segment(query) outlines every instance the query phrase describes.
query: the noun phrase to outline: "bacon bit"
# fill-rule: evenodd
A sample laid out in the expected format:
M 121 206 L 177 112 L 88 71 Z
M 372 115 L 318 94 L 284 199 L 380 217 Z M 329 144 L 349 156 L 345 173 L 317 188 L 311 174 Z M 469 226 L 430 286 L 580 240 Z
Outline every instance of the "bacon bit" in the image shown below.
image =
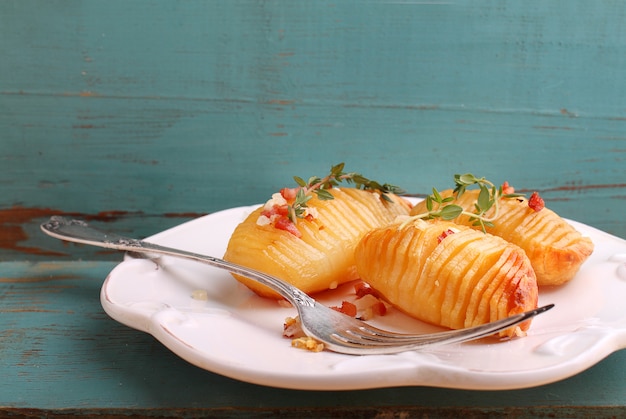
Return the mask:
M 350 302 L 346 301 L 342 301 L 342 303 L 341 307 L 331 307 L 332 309 L 352 317 L 355 317 L 357 313 L 357 309 L 356 305 Z
M 545 206 L 545 202 L 544 201 L 539 195 L 537 192 L 533 192 L 531 196 L 528 201 L 528 205 L 533 211 L 537 212 L 541 211 Z
M 512 194 L 515 192 L 515 188 L 514 187 L 509 185 L 508 181 L 505 181 L 502 186 L 502 193 L 505 194 Z
M 449 229 L 445 230 L 447 231 L 442 232 L 440 236 L 438 236 L 438 243 L 440 243 L 447 237 L 455 233 L 453 230 Z
M 275 224 L 275 228 L 283 230 L 288 232 L 299 238 L 302 236 L 302 235 L 295 225 L 288 217 L 284 216 L 277 218 Z
M 378 298 L 379 296 L 378 294 L 370 285 L 363 282 L 360 282 L 356 284 L 355 283 L 354 288 L 357 299 L 363 298 L 366 295 L 372 295 Z
M 381 301 L 379 301 L 379 302 L 371 306 L 371 307 L 375 316 L 382 316 L 386 315 L 387 311 L 387 308 L 385 304 Z
M 289 202 L 293 202 L 296 197 L 298 192 L 302 188 L 298 187 L 296 188 L 282 188 L 278 193 L 274 193 L 269 201 L 265 205 L 256 223 L 261 226 L 270 225 L 278 229 L 286 231 L 299 238 L 302 236 L 295 224 L 290 218 L 290 213 Z M 315 217 L 315 213 L 305 214 L 306 221 L 312 221 Z
M 273 215 L 283 216 L 287 216 L 289 211 L 288 206 L 286 205 L 275 205 L 268 209 L 264 209 L 261 213 L 261 215 L 263 215 L 271 219 Z
M 387 306 L 384 301 L 383 301 L 373 293 L 367 293 L 361 298 L 357 298 L 354 302 L 357 309 L 357 313 L 356 318 L 363 320 L 369 320 L 377 316 L 384 316 L 387 312 Z
M 285 200 L 290 201 L 294 200 L 300 188 L 285 188 L 287 187 L 280 189 L 280 193 Z
M 364 306 L 358 311 L 362 314 L 357 318 L 365 321 L 370 320 L 376 316 L 382 316 L 386 315 L 387 311 L 387 306 L 381 301 L 372 295 L 369 295 L 358 301 L 368 300 Z

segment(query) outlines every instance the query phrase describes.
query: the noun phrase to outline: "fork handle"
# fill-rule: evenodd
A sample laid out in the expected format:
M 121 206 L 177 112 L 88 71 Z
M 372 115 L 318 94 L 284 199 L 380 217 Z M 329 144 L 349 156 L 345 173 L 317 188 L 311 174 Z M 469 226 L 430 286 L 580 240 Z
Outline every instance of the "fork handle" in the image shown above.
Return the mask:
M 200 262 L 238 274 L 258 282 L 274 290 L 294 305 L 314 306 L 315 300 L 299 289 L 284 281 L 266 274 L 219 258 L 164 246 L 137 239 L 126 237 L 113 233 L 106 233 L 90 226 L 86 222 L 79 220 L 72 220 L 59 216 L 52 216 L 49 221 L 41 225 L 42 231 L 52 237 L 67 241 L 123 251 L 158 254 L 182 258 Z

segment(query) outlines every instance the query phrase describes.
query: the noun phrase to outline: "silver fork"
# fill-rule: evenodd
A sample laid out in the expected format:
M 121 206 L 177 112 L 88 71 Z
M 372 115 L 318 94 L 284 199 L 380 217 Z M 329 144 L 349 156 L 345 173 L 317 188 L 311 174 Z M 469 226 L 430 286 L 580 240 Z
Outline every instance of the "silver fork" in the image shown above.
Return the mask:
M 58 239 L 101 247 L 131 252 L 158 254 L 184 258 L 205 263 L 254 280 L 274 290 L 291 303 L 297 310 L 303 331 L 310 337 L 324 344 L 325 348 L 340 353 L 359 355 L 372 354 L 389 354 L 446 344 L 464 342 L 488 336 L 518 324 L 552 308 L 553 304 L 548 305 L 504 319 L 475 327 L 428 334 L 403 334 L 380 329 L 354 318 L 322 305 L 299 289 L 278 278 L 218 258 L 162 246 L 152 243 L 115 234 L 102 232 L 79 220 L 70 220 L 54 215 L 49 221 L 41 225 L 42 230 L 49 235 Z

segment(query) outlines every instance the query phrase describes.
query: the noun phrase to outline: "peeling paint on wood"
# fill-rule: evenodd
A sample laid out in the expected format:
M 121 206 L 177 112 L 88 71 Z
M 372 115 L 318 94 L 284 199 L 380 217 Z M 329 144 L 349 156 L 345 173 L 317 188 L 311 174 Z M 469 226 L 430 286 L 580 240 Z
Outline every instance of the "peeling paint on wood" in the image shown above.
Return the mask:
M 68 244 L 55 243 L 38 230 L 39 225 L 55 215 L 81 219 L 96 225 L 101 224 L 116 224 L 107 228 L 129 231 L 128 227 L 123 224 L 130 222 L 141 223 L 141 218 L 150 218 L 139 211 L 133 212 L 112 210 L 99 212 L 95 214 L 83 214 L 75 212 L 66 212 L 58 209 L 46 208 L 29 208 L 17 206 L 4 209 L 0 209 L 0 249 L 2 249 L 31 257 L 73 257 L 86 256 L 86 251 L 100 260 L 104 255 L 118 255 L 119 252 L 81 246 L 83 252 L 76 252 L 76 245 L 72 245 L 72 251 L 66 248 Z M 169 221 L 163 225 L 169 226 L 201 216 L 203 214 L 187 213 L 169 213 L 162 216 Z M 133 235 L 140 234 L 141 225 L 136 225 L 126 234 Z M 61 245 L 65 246 L 61 252 Z M 160 232 L 156 230 L 151 233 Z
M 66 213 L 62 211 L 48 208 L 26 208 L 18 206 L 5 209 L 0 209 L 0 248 L 12 250 L 31 255 L 56 256 L 63 256 L 66 254 L 58 252 L 46 250 L 41 248 L 29 246 L 25 246 L 21 244 L 29 239 L 28 235 L 24 228 L 25 225 L 36 221 L 40 223 L 55 215 L 74 217 L 78 217 L 88 220 L 93 220 L 107 222 L 115 221 L 128 213 L 121 211 L 104 211 L 94 215 L 83 215 L 76 213 Z

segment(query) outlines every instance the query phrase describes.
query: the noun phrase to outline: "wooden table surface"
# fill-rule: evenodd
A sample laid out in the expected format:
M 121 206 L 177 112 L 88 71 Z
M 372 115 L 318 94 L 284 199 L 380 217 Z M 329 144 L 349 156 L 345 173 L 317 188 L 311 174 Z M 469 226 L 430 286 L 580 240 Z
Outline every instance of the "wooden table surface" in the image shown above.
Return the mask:
M 103 280 L 116 262 L 78 262 L 5 262 L 1 265 L 3 274 L 0 285 L 2 295 L 0 349 L 3 375 L 0 379 L 0 415 L 14 414 L 18 417 L 50 417 L 74 414 L 181 416 L 188 417 L 204 416 L 271 417 L 281 414 L 287 417 L 360 417 L 364 416 L 399 417 L 422 415 L 480 417 L 507 414 L 523 417 L 570 417 L 583 414 L 589 417 L 621 417 L 626 405 L 626 350 L 615 353 L 592 368 L 571 378 L 552 384 L 529 389 L 502 391 L 471 391 L 416 387 L 334 392 L 286 390 L 247 384 L 204 371 L 181 360 L 149 335 L 126 327 L 108 318 L 99 305 L 99 292 Z
M 344 161 L 348 170 L 401 186 L 417 197 L 450 186 L 454 173 L 470 172 L 500 182 L 507 180 L 523 192 L 539 191 L 549 207 L 563 215 L 626 239 L 626 3 L 617 1 L 552 0 L 454 1 L 317 1 L 295 0 L 175 1 L 3 0 L 0 7 L 0 417 L 67 417 L 75 414 L 181 416 L 403 417 L 407 415 L 486 417 L 507 413 L 519 417 L 623 417 L 626 413 L 626 351 L 618 351 L 589 370 L 563 381 L 533 389 L 493 392 L 464 391 L 419 387 L 337 392 L 283 390 L 242 383 L 198 369 L 176 357 L 150 336 L 123 326 L 108 318 L 99 304 L 99 290 L 108 272 L 122 259 L 118 253 L 65 244 L 42 235 L 38 225 L 54 213 L 84 218 L 99 226 L 141 238 L 199 216 L 226 208 L 262 202 L 282 186 L 294 186 L 292 177 L 323 176 L 332 165 Z

